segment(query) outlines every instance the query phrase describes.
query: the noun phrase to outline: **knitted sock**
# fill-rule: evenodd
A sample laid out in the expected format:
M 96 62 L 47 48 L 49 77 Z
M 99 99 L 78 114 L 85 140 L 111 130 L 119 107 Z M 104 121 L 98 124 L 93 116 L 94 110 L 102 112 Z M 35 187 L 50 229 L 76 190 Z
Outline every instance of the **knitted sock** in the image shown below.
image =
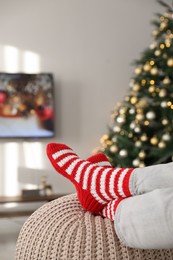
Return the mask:
M 149 166 L 142 168 L 138 168 L 134 169 L 134 170 L 130 177 L 130 190 L 133 196 L 138 195 L 145 193 L 147 193 L 156 189 L 167 188 L 172 187 L 173 185 L 173 162 L 170 163 L 162 164 L 161 164 L 150 166 Z M 111 167 L 111 165 L 106 156 L 107 155 L 101 154 L 96 154 L 87 159 L 89 161 L 98 165 L 99 166 L 107 166 Z
M 86 160 L 93 164 L 100 166 L 104 166 L 111 167 L 111 165 L 108 159 L 105 154 L 101 153 L 99 153 L 91 156 L 87 159 Z
M 119 204 L 123 199 L 124 198 L 118 198 L 114 200 L 109 202 L 103 209 L 100 213 L 101 216 L 108 218 L 112 220 L 114 220 L 114 219 L 116 212 L 117 207 Z
M 129 188 L 129 182 L 130 176 L 134 169 L 132 168 L 130 169 L 106 167 L 102 167 L 95 165 L 87 161 L 80 159 L 76 153 L 70 148 L 63 144 L 51 143 L 47 145 L 47 154 L 50 161 L 56 170 L 58 172 L 62 175 L 68 179 L 75 185 L 77 192 L 79 200 L 84 209 L 96 214 L 101 211 L 108 202 L 115 199 L 119 197 L 128 197 L 132 195 Z

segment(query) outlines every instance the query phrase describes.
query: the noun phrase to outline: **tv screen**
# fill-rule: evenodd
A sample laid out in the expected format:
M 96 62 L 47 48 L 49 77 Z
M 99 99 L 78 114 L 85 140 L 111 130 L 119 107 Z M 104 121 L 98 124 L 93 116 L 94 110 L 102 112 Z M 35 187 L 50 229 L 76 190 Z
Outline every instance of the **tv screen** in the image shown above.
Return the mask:
M 54 112 L 53 75 L 49 73 L 31 74 L 19 73 L 0 73 L 0 138 L 49 138 L 54 136 Z

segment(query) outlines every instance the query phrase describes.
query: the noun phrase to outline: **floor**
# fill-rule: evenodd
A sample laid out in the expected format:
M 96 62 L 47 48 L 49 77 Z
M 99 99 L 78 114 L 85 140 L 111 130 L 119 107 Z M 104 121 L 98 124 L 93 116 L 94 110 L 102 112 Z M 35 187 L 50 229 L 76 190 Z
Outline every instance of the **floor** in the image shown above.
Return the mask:
M 0 259 L 3 260 L 14 260 L 15 254 L 15 247 L 18 236 L 21 228 L 25 221 L 26 221 L 27 217 L 20 217 L 18 218 L 1 218 L 0 221 Z

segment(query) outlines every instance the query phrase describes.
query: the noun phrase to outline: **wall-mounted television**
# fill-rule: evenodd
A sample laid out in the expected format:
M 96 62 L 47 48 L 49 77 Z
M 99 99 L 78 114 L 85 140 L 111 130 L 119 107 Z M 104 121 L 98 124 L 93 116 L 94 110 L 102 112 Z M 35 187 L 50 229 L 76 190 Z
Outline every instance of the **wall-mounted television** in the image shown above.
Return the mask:
M 30 74 L 20 73 L 0 73 L 0 138 L 50 138 L 55 135 L 54 120 L 54 83 L 53 74 L 49 73 Z

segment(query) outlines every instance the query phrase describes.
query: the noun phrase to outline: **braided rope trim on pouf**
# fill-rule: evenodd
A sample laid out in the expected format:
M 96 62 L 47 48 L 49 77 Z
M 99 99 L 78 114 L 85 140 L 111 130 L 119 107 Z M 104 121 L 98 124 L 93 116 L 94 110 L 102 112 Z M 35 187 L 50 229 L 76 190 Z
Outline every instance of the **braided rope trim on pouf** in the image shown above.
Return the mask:
M 95 216 L 88 212 L 82 209 L 78 201 L 76 194 L 72 194 L 60 198 L 45 204 L 33 213 L 24 224 L 20 232 L 17 242 L 15 259 L 18 260 L 148 260 L 152 259 L 159 260 L 173 260 L 173 250 L 143 250 L 128 248 L 121 243 L 115 234 L 113 222 L 100 216 Z

